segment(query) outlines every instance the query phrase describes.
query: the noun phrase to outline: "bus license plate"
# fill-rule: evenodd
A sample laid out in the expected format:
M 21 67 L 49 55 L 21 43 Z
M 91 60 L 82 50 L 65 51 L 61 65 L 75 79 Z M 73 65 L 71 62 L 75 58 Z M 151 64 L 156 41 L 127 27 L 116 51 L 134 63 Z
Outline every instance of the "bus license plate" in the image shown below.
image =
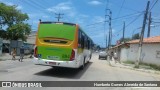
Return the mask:
M 49 62 L 50 65 L 56 65 L 56 62 Z
M 58 60 L 60 58 L 57 56 L 48 56 L 47 58 L 51 60 Z

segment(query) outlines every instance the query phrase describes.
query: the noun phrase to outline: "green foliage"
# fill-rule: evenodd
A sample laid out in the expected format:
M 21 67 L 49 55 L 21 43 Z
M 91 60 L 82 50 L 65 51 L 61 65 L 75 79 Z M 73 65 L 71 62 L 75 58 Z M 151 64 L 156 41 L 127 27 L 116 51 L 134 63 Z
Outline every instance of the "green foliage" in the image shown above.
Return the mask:
M 0 37 L 2 38 L 6 38 L 6 31 L 2 30 L 0 30 Z
M 132 40 L 136 39 L 140 39 L 139 33 L 137 33 L 132 36 Z
M 154 69 L 157 70 L 159 70 L 160 72 L 160 64 L 159 66 L 154 64 L 144 63 L 140 63 L 140 65 L 144 65 L 149 66 Z
M 20 39 L 25 40 L 28 38 L 25 36 L 29 35 L 31 30 L 30 25 L 29 25 L 26 23 L 25 23 L 29 18 L 27 14 L 23 14 L 21 11 L 16 9 L 17 6 L 13 5 L 14 6 L 7 6 L 6 4 L 2 3 L 0 3 L 0 16 L 3 20 L 2 21 L 4 22 L 0 22 L 2 23 L 0 24 L 6 27 L 7 27 L 5 35 L 6 36 L 2 38 L 13 40 L 17 40 Z M 1 34 L 0 36 L 2 36 Z
M 139 65 L 140 66 L 135 65 L 134 68 L 137 68 L 146 66 L 145 69 L 147 67 L 148 69 L 147 65 L 148 66 L 153 69 L 155 70 L 159 70 L 160 72 L 160 65 L 158 65 L 146 63 L 141 62 Z M 135 64 L 135 63 L 136 62 L 132 61 L 126 60 L 128 61 L 123 61 L 123 63 L 128 64 Z
M 123 38 L 125 39 L 121 38 L 120 37 L 120 41 L 119 39 L 120 43 L 130 41 L 132 39 L 130 38 Z
M 135 62 L 134 61 L 126 60 L 128 61 L 123 61 L 123 63 L 128 64 L 135 64 Z

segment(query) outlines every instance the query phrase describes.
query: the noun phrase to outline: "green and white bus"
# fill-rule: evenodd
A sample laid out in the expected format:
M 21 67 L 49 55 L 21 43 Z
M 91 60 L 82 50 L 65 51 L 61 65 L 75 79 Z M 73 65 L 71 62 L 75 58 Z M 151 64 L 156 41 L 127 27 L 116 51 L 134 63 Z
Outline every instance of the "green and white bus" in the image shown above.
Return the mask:
M 33 62 L 38 65 L 44 65 L 56 67 L 61 67 L 78 68 L 84 68 L 85 63 L 89 62 L 92 56 L 92 51 L 93 41 L 84 33 L 78 24 L 67 23 L 63 22 L 39 22 L 38 31 L 36 36 L 36 40 L 34 54 L 34 58 Z

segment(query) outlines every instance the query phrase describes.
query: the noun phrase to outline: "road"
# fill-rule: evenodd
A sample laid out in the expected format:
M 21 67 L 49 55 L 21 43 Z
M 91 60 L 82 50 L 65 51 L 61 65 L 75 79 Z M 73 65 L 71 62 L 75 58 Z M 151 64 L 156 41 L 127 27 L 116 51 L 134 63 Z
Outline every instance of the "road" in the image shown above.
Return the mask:
M 91 61 L 85 66 L 84 70 L 71 69 L 61 68 L 55 68 L 57 69 L 47 66 L 42 66 L 34 65 L 31 60 L 32 59 L 25 59 L 23 62 L 15 61 L 8 60 L 4 61 L 0 61 L 0 81 L 160 81 L 160 75 L 153 74 L 149 73 L 131 70 L 122 68 L 114 67 L 109 66 L 107 61 L 105 60 L 98 60 L 98 55 L 96 54 L 94 54 Z M 67 87 L 59 88 L 61 87 L 57 87 L 53 89 L 59 90 L 63 89 L 72 90 L 70 89 L 75 90 L 75 89 L 82 90 L 84 89 L 89 90 L 106 90 L 106 87 L 78 87 L 75 88 L 71 87 Z M 153 90 L 160 90 L 160 88 L 145 88 L 135 87 L 137 88 L 131 87 L 107 87 L 107 89 L 112 90 L 142 90 L 140 89 L 148 90 L 152 89 Z M 22 88 L 1 88 L 1 90 L 6 90 L 11 89 L 13 90 L 22 89 Z M 35 88 L 33 89 L 39 90 L 43 90 L 44 88 Z M 45 88 L 48 90 L 52 88 Z M 27 89 L 28 88 L 23 88 L 25 89 Z

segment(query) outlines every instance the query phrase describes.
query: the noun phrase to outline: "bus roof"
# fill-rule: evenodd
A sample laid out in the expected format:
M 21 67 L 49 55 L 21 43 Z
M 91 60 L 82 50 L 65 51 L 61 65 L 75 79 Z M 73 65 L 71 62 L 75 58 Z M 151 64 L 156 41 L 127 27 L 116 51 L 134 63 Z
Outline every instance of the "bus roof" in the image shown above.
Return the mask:
M 77 24 L 65 22 L 56 22 L 46 21 L 44 22 L 40 22 L 40 24 L 59 24 L 70 25 L 74 25 L 72 26 L 76 25 L 77 25 Z

